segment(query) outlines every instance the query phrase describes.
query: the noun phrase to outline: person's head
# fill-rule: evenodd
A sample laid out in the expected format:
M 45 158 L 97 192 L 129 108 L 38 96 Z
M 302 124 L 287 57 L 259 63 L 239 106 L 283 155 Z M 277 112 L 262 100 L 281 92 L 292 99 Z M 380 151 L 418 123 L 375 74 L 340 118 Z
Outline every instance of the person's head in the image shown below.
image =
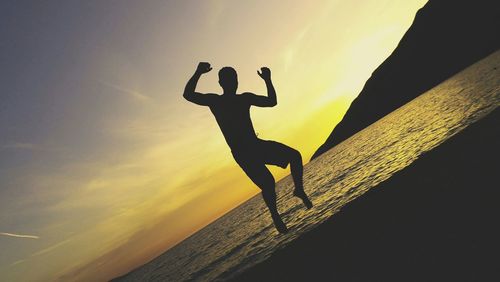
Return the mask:
M 224 92 L 224 93 L 231 94 L 235 94 L 238 86 L 237 74 L 234 68 L 230 67 L 224 67 L 218 72 L 219 78 L 219 83 L 222 88 L 223 88 Z

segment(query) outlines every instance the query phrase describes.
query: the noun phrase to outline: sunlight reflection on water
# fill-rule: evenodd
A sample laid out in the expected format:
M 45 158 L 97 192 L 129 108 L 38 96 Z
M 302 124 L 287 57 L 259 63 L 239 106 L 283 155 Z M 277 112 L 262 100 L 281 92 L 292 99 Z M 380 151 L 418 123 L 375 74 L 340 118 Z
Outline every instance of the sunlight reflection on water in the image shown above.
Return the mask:
M 275 251 L 332 216 L 344 205 L 413 162 L 422 154 L 439 145 L 447 139 L 495 109 L 500 104 L 500 51 L 448 80 L 335 147 L 307 165 L 304 172 L 304 186 L 316 207 L 306 212 L 299 200 L 292 197 L 293 183 L 290 175 L 277 183 L 279 210 L 291 231 L 285 235 L 278 235 L 273 226 L 264 204 L 260 196 L 254 197 L 150 262 L 122 278 L 125 281 L 144 281 L 223 280 L 267 258 Z

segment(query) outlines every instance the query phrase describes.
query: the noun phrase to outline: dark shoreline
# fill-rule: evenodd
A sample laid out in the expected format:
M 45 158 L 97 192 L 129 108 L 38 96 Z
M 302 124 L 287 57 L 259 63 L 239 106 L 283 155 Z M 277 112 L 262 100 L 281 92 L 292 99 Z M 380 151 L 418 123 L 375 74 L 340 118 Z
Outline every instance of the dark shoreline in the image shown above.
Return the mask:
M 500 140 L 500 111 L 498 109 L 448 140 L 437 148 L 424 154 L 412 164 L 346 206 L 338 213 L 315 229 L 303 235 L 283 249 L 277 251 L 267 260 L 234 277 L 233 281 L 500 281 L 500 234 L 498 226 L 500 211 L 500 192 L 498 182 L 500 175 L 498 163 Z

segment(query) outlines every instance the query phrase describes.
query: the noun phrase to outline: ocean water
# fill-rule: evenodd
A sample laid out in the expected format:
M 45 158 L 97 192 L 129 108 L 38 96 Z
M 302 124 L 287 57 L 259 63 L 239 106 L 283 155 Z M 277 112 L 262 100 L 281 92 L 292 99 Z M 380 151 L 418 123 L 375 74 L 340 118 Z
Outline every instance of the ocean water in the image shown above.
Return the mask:
M 332 149 L 305 166 L 304 175 L 304 186 L 315 206 L 310 210 L 306 210 L 298 199 L 292 197 L 293 183 L 290 175 L 277 183 L 278 201 L 279 210 L 290 231 L 287 235 L 277 234 L 264 203 L 259 194 L 252 198 L 145 265 L 118 279 L 120 281 L 222 281 L 234 277 L 246 269 L 266 259 L 276 250 L 282 248 L 301 235 L 331 217 L 346 204 L 388 178 L 414 161 L 422 154 L 434 148 L 463 129 L 486 115 L 500 105 L 500 50 L 456 75 L 375 123 Z

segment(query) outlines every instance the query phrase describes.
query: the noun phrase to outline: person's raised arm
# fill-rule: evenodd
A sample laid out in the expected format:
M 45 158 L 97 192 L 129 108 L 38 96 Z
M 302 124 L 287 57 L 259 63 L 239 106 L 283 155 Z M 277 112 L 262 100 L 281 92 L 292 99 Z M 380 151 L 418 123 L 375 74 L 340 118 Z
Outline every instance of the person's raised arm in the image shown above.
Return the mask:
M 271 73 L 270 69 L 266 67 L 261 67 L 261 72 L 257 71 L 258 75 L 265 81 L 267 90 L 269 104 L 274 107 L 277 103 L 277 99 L 276 94 L 271 78 Z
M 200 79 L 201 75 L 208 72 L 212 69 L 209 63 L 205 62 L 200 62 L 194 74 L 189 80 L 186 85 L 184 90 L 183 97 L 187 100 L 193 103 L 200 105 L 207 105 L 218 95 L 212 94 L 202 94 L 195 91 L 199 79 Z
M 271 78 L 271 74 L 270 69 L 266 67 L 262 67 L 260 71 L 257 71 L 258 74 L 265 82 L 267 90 L 267 96 L 261 96 L 250 93 L 244 93 L 249 99 L 251 104 L 256 106 L 265 107 L 272 107 L 277 105 L 277 99 L 276 94 Z

